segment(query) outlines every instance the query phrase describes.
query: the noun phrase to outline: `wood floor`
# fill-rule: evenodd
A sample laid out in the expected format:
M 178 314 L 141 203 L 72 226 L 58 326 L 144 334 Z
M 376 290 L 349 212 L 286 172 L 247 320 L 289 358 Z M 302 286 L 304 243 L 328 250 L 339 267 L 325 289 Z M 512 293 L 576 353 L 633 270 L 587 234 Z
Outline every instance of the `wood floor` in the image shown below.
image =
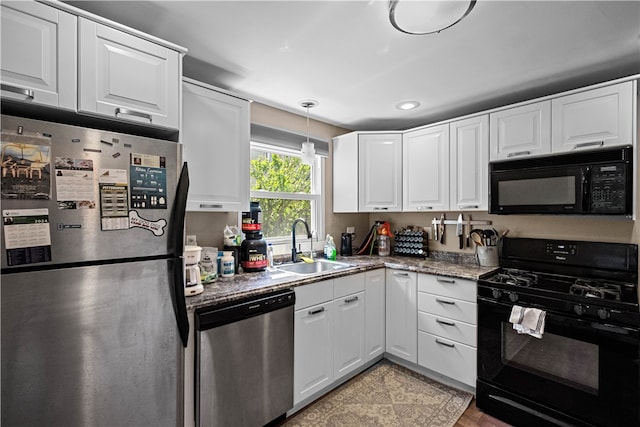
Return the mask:
M 510 424 L 505 423 L 491 416 L 486 414 L 477 408 L 475 397 L 471 402 L 469 406 L 455 425 L 455 427 L 510 427 Z

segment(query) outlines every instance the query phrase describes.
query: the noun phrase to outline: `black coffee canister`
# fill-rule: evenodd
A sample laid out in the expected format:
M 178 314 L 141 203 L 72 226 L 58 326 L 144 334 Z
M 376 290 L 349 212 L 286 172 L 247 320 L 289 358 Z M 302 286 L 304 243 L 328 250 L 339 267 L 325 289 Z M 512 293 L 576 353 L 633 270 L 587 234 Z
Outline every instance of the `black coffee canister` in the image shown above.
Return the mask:
M 350 233 L 342 233 L 341 236 L 340 255 L 343 256 L 351 256 L 352 254 L 352 234 Z

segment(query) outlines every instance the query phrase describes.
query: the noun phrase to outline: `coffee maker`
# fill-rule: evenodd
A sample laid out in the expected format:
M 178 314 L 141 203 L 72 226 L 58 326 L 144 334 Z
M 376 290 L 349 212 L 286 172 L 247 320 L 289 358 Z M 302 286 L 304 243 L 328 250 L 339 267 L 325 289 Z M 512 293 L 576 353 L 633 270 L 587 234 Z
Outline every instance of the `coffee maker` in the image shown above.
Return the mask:
M 185 262 L 185 295 L 190 296 L 197 295 L 203 292 L 204 288 L 201 282 L 201 275 L 200 268 L 198 264 L 200 260 L 202 248 L 198 246 L 194 246 L 186 245 L 183 254 Z

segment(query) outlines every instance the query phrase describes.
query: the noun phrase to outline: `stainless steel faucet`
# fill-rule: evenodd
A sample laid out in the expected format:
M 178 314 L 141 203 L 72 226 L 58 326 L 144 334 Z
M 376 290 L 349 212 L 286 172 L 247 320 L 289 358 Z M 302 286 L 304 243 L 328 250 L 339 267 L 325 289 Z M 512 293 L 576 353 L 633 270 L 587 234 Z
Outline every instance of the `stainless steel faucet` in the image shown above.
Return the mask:
M 305 227 L 307 233 L 307 237 L 312 240 L 312 235 L 310 231 L 309 227 L 305 220 L 301 218 L 297 218 L 299 219 L 294 220 L 292 227 L 292 262 L 298 262 L 298 256 L 299 252 L 297 252 L 296 247 L 296 225 L 301 222 Z

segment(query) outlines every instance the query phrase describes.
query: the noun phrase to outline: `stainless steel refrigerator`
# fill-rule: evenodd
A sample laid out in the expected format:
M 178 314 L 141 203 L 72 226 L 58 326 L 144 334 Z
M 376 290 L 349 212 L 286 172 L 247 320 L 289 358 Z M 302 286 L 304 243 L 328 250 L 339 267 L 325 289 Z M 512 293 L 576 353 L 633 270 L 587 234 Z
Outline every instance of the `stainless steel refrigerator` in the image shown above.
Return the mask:
M 178 143 L 2 115 L 2 191 L 1 360 L 1 425 L 6 426 L 178 426 L 183 424 L 183 360 L 189 327 L 185 308 L 182 259 L 185 204 L 188 186 L 186 166 L 180 168 L 180 151 Z

